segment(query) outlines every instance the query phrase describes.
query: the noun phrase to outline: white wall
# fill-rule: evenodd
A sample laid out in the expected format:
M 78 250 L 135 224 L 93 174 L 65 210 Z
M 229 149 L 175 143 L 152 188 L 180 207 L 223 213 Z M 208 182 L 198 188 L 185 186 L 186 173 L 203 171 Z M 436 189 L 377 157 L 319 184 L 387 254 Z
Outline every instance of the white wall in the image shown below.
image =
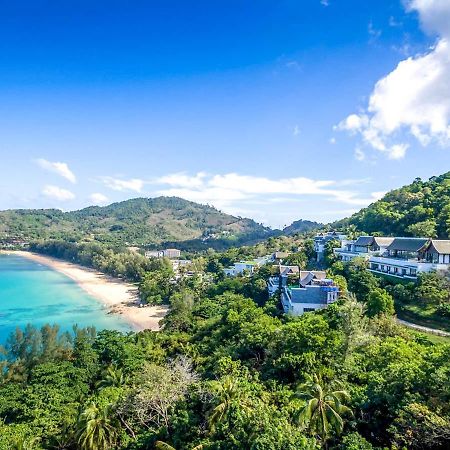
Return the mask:
M 322 304 L 306 303 L 292 303 L 291 310 L 291 314 L 296 315 L 300 315 L 304 314 L 303 309 L 306 308 L 322 309 L 329 305 L 326 305 Z

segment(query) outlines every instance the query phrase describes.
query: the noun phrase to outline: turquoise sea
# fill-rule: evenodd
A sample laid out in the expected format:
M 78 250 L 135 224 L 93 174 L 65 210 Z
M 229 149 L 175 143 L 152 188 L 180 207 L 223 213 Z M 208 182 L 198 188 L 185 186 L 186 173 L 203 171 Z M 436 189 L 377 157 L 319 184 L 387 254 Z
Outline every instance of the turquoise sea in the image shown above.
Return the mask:
M 130 331 L 131 327 L 119 316 L 108 314 L 101 303 L 83 290 L 72 280 L 66 276 L 48 267 L 22 257 L 14 255 L 0 255 L 0 344 L 4 343 L 11 332 L 17 327 L 23 327 L 30 323 L 37 326 L 41 326 L 47 323 L 60 325 L 62 330 L 71 330 L 74 324 L 78 324 L 80 327 L 95 326 L 97 330 L 108 329 L 115 329 L 121 331 Z

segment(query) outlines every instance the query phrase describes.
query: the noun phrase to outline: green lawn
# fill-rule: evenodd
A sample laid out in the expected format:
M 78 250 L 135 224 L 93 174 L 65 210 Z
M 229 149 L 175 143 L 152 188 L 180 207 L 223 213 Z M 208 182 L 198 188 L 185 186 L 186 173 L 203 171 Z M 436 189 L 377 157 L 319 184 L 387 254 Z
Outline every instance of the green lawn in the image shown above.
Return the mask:
M 396 304 L 396 310 L 397 316 L 401 319 L 420 325 L 445 331 L 450 331 L 450 320 L 437 314 L 435 305 L 426 305 L 422 303 L 414 302 L 406 304 Z

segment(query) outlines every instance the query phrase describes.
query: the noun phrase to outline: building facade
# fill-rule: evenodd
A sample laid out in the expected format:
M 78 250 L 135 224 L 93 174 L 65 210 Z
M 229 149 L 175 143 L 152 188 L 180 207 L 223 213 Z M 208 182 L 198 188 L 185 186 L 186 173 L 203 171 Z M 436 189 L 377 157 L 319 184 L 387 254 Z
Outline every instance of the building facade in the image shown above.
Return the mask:
M 394 239 L 390 237 L 361 236 L 354 240 L 348 240 L 346 239 L 341 241 L 341 247 L 333 250 L 334 254 L 342 260 L 345 261 L 350 261 L 357 257 L 362 257 L 367 259 L 373 255 L 379 255 L 383 254 Z
M 298 315 L 324 308 L 338 299 L 339 293 L 339 289 L 331 279 L 326 278 L 326 273 L 323 271 L 300 271 L 297 266 L 280 266 L 279 276 L 270 277 L 267 283 L 268 292 L 270 296 L 280 293 L 280 299 L 285 313 L 289 314 Z
M 413 281 L 417 280 L 417 276 L 421 273 L 433 271 L 445 271 L 450 269 L 450 240 L 439 240 L 427 238 L 397 237 L 384 237 L 360 236 L 356 241 L 343 243 L 340 248 L 334 249 L 334 254 L 344 261 L 349 261 L 357 257 L 364 257 L 368 262 L 368 270 L 375 274 L 386 275 Z
M 314 250 L 316 253 L 316 257 L 318 262 L 323 260 L 326 244 L 330 241 L 334 240 L 338 240 L 342 242 L 348 238 L 343 234 L 338 233 L 334 231 L 332 232 L 320 233 L 314 237 Z
M 165 257 L 171 259 L 175 259 L 180 258 L 181 254 L 181 251 L 177 249 L 163 249 L 165 250 L 146 251 L 145 253 L 145 257 L 149 258 L 153 257 L 154 258 L 161 258 Z

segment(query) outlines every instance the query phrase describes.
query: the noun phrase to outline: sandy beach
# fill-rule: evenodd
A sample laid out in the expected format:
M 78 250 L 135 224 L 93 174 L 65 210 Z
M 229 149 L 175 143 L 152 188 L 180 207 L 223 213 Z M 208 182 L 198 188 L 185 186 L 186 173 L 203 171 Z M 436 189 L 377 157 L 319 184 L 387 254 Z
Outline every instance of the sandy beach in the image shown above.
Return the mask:
M 159 322 L 167 311 L 167 307 L 163 306 L 151 306 L 139 308 L 138 303 L 138 291 L 136 286 L 127 282 L 113 278 L 95 270 L 54 258 L 24 251 L 11 251 L 6 253 L 10 253 L 30 259 L 41 264 L 46 265 L 64 274 L 73 280 L 83 289 L 93 297 L 107 306 L 111 313 L 119 314 L 137 331 L 146 329 L 159 330 Z

